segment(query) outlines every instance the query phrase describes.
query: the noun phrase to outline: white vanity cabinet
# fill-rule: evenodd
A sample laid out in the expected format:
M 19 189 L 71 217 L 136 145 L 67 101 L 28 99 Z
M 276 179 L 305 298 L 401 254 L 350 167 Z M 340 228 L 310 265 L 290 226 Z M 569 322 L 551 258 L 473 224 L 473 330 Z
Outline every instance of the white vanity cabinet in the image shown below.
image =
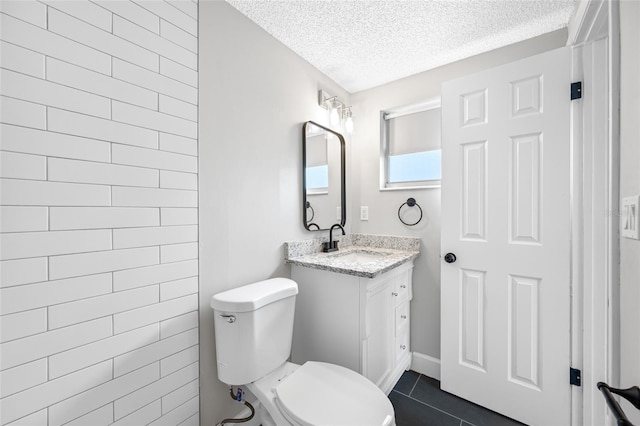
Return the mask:
M 297 296 L 292 349 L 292 362 L 301 364 L 307 361 L 320 361 L 333 363 L 350 368 L 366 376 L 386 393 L 390 392 L 404 371 L 410 367 L 411 359 L 409 332 L 410 328 L 410 301 L 412 297 L 412 278 L 413 262 L 409 261 L 374 278 L 366 278 L 296 265 L 292 265 L 292 279 L 298 283 L 299 292 Z

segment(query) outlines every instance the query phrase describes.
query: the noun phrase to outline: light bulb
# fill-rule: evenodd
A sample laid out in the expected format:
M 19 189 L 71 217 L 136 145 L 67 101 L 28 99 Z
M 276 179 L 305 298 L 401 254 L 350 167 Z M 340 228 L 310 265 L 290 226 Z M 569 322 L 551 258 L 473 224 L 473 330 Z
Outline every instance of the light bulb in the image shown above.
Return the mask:
M 330 123 L 335 126 L 336 125 L 340 122 L 340 118 L 339 116 L 338 109 L 334 107 L 331 111 L 330 114 Z
M 353 120 L 351 116 L 348 116 L 345 121 L 345 124 L 344 122 L 346 132 L 350 134 L 352 133 L 354 129 L 354 125 Z

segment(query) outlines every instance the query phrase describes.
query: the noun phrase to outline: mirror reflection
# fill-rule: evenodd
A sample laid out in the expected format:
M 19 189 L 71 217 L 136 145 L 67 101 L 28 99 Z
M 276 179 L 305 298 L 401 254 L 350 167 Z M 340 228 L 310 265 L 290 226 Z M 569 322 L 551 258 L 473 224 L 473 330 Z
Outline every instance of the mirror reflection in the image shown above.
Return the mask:
M 328 230 L 333 225 L 338 223 L 344 226 L 346 221 L 345 190 L 345 142 L 342 135 L 309 120 L 303 126 L 303 223 L 306 229 L 311 231 Z

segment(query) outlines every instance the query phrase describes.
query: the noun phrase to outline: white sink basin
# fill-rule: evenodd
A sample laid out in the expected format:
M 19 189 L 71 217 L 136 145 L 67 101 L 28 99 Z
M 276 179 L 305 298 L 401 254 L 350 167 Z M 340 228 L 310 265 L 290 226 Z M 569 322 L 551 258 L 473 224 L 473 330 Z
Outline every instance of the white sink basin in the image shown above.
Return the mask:
M 389 254 L 385 253 L 363 252 L 357 251 L 343 254 L 338 254 L 333 256 L 338 260 L 343 261 L 357 263 L 370 263 L 377 262 Z

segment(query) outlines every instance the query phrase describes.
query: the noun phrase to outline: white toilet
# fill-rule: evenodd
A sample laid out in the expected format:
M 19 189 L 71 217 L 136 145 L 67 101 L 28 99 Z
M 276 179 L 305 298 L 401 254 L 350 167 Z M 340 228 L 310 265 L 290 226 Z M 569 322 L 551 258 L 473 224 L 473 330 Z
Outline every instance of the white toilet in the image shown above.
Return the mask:
M 214 295 L 211 300 L 214 316 L 218 376 L 221 381 L 229 385 L 246 387 L 256 396 L 264 408 L 257 410 L 262 426 L 395 426 L 394 408 L 386 396 L 374 383 L 350 369 L 332 364 L 310 361 L 300 366 L 286 361 L 290 356 L 297 285 L 294 281 L 284 278 L 275 278 L 240 287 Z

